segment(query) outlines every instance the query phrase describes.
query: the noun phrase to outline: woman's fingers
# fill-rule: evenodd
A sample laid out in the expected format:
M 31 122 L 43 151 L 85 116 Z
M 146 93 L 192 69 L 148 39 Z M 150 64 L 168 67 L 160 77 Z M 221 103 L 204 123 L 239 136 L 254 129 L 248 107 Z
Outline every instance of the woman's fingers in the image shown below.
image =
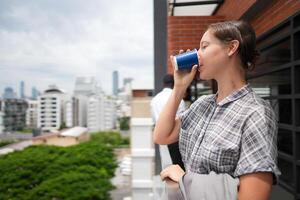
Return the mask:
M 179 54 L 183 53 L 185 51 L 181 49 L 180 51 L 179 49 Z
M 190 71 L 190 75 L 194 78 L 194 77 L 197 72 L 198 65 L 194 65 L 192 68 L 191 73 Z
M 174 61 L 174 56 L 172 54 L 170 57 L 171 64 L 173 68 L 174 74 L 176 70 L 175 68 Z
M 168 168 L 167 168 L 163 170 L 162 170 L 160 174 L 161 179 L 163 180 L 168 177 Z
M 169 166 L 163 170 L 162 171 L 160 174 L 162 180 L 164 180 L 166 178 L 170 178 L 172 180 L 176 182 L 179 182 L 180 178 L 184 175 L 184 172 L 179 165 L 171 165 Z

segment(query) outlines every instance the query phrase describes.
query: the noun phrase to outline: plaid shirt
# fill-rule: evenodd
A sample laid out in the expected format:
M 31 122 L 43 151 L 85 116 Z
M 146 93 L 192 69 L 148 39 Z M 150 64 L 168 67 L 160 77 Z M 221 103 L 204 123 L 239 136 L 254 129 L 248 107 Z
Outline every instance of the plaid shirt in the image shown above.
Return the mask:
M 277 184 L 278 176 L 281 174 L 277 166 L 277 123 L 274 111 L 268 102 L 264 100 L 252 91 L 248 84 L 234 92 L 218 103 L 216 103 L 216 94 L 210 95 L 202 96 L 190 106 L 191 107 L 179 116 L 182 123 L 179 136 L 179 147 L 186 170 L 196 173 L 203 174 L 209 174 L 211 170 L 220 173 L 227 173 L 234 177 L 249 173 L 258 172 L 273 172 L 274 184 Z

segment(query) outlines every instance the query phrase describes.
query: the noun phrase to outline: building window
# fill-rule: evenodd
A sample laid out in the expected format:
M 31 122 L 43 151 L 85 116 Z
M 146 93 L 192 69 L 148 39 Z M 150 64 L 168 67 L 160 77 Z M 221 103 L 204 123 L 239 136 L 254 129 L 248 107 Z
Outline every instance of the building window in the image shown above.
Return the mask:
M 300 28 L 300 13 L 291 17 L 261 36 L 257 41 L 257 47 L 261 54 L 255 70 L 249 74 L 248 79 L 254 91 L 262 97 L 270 102 L 276 113 L 278 121 L 278 138 L 277 142 L 278 148 L 278 165 L 282 173 L 279 179 L 279 185 L 294 195 L 295 197 L 300 195 L 300 109 Z

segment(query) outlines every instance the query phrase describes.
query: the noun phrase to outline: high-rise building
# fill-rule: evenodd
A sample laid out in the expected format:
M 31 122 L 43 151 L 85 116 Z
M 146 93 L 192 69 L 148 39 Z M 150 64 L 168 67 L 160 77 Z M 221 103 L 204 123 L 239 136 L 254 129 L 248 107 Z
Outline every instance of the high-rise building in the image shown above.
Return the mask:
M 16 94 L 13 89 L 12 87 L 7 87 L 4 89 L 3 98 L 4 99 L 15 99 L 16 98 Z
M 22 81 L 20 83 L 20 98 L 23 99 L 25 98 L 25 83 L 26 82 Z
M 0 134 L 3 133 L 4 130 L 3 119 L 4 114 L 3 111 L 2 101 L 0 99 Z
M 21 99 L 4 99 L 2 103 L 2 108 L 4 116 L 3 117 L 3 122 L 4 130 L 7 131 L 17 131 L 21 130 L 26 127 L 26 112 L 28 105 L 26 101 Z
M 31 93 L 31 97 L 33 100 L 37 100 L 38 96 L 40 96 L 40 92 L 35 88 L 37 87 L 32 87 Z
M 75 97 L 71 97 L 65 102 L 64 106 L 65 110 L 65 122 L 67 127 L 73 127 L 78 125 L 79 124 L 78 120 L 78 116 L 79 110 L 78 111 L 79 105 L 79 99 Z
M 103 100 L 98 96 L 93 96 L 88 99 L 87 110 L 87 126 L 90 132 L 94 132 L 98 131 L 103 130 L 104 125 L 103 112 L 102 110 L 103 106 Z
M 119 85 L 118 84 L 119 82 L 118 71 L 113 71 L 113 95 L 118 96 Z
M 94 77 L 77 77 L 76 79 L 75 86 L 74 95 L 78 100 L 78 125 L 83 127 L 87 127 L 87 108 L 88 98 L 93 95 L 94 95 L 98 92 L 97 85 L 96 81 Z
M 101 93 L 98 95 L 91 96 L 88 100 L 87 113 L 87 126 L 90 132 L 94 132 L 98 131 L 109 130 L 115 128 L 116 116 L 116 109 L 115 100 L 104 95 L 104 93 Z
M 38 101 L 36 100 L 27 100 L 28 105 L 28 109 L 26 111 L 26 126 L 29 128 L 37 128 L 37 122 L 38 118 L 37 120 L 38 112 Z
M 124 78 L 123 81 L 123 86 L 121 91 L 118 96 L 117 104 L 117 108 L 119 109 L 116 109 L 117 117 L 120 118 L 125 117 L 129 117 L 131 114 L 131 109 L 132 91 L 132 78 Z
M 131 84 L 131 83 L 133 79 L 134 78 L 124 78 L 123 81 L 123 86 L 128 85 L 126 84 Z
M 42 129 L 42 131 L 46 132 L 54 130 L 58 130 L 62 125 L 64 121 L 64 119 L 63 121 L 65 115 L 63 107 L 66 97 L 65 93 L 60 89 L 53 85 L 52 85 L 39 97 L 38 98 L 39 103 L 38 106 L 38 127 Z
M 82 95 L 89 96 L 97 93 L 97 83 L 94 77 L 77 77 L 75 82 L 75 86 L 74 95 Z
M 113 97 L 106 96 L 104 99 L 104 105 L 103 109 L 104 119 L 104 130 L 107 130 L 114 129 L 116 125 L 116 99 L 112 98 Z
M 77 77 L 75 85 L 74 96 L 77 100 L 76 105 L 77 112 L 74 112 L 77 114 L 78 124 L 80 126 L 88 127 L 89 131 L 93 132 L 98 131 L 106 130 L 115 128 L 116 117 L 116 111 L 115 100 L 113 97 L 109 98 L 107 97 L 101 87 L 97 86 L 97 83 L 94 77 Z

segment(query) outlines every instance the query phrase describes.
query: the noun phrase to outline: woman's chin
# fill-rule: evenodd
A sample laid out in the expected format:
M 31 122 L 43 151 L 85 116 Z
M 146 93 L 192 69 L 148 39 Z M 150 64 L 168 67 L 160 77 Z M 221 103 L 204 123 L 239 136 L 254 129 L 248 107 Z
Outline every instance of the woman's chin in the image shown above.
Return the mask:
M 211 79 L 210 78 L 206 76 L 204 75 L 206 74 L 200 73 L 200 76 L 199 74 L 198 79 L 206 81 Z

